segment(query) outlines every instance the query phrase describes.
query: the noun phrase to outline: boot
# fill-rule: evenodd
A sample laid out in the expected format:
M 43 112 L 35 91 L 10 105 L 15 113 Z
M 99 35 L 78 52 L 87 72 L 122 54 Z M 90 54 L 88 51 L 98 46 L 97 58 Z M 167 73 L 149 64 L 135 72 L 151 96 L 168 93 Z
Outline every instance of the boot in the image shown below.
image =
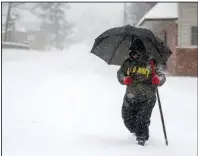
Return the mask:
M 148 137 L 142 136 L 138 136 L 136 139 L 139 145 L 140 145 L 144 146 L 146 141 L 147 139 L 148 141 Z
M 138 140 L 138 144 L 142 146 L 146 145 L 145 144 L 145 141 L 143 140 Z

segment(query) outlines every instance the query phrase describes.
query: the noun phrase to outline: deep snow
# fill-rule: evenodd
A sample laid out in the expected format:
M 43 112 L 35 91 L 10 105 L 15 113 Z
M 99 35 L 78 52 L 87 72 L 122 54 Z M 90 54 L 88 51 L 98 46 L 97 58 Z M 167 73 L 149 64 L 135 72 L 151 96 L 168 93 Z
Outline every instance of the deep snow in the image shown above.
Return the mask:
M 163 110 L 169 143 L 168 148 L 165 145 L 158 105 L 157 102 L 152 116 L 152 122 L 150 128 L 150 139 L 145 147 L 137 146 L 134 136 L 131 136 L 124 126 L 121 116 L 121 108 L 125 87 L 120 85 L 117 80 L 116 75 L 118 67 L 114 66 L 109 66 L 104 62 L 95 56 L 89 53 L 91 46 L 80 45 L 76 45 L 71 48 L 62 52 L 39 52 L 35 51 L 3 50 L 2 61 L 2 122 L 3 156 L 79 156 L 153 156 L 197 156 L 197 78 L 183 77 L 168 77 L 165 85 L 159 89 Z

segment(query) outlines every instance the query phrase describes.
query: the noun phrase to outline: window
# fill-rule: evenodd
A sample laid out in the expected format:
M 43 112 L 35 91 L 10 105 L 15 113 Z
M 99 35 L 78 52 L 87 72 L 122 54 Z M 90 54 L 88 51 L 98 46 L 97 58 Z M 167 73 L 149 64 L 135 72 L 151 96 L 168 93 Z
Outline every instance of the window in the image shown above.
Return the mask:
M 197 45 L 198 44 L 197 41 L 198 43 L 197 37 L 198 39 L 198 26 L 195 26 L 191 27 L 191 45 Z

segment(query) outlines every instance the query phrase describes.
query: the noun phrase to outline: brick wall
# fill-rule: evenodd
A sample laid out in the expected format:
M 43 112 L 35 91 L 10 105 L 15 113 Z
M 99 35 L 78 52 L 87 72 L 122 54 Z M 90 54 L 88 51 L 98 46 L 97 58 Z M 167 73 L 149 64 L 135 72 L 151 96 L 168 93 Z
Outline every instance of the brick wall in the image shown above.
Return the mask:
M 176 65 L 175 69 L 176 75 L 181 76 L 196 76 L 197 78 L 198 74 L 198 48 L 177 48 L 176 51 Z
M 167 63 L 167 74 L 173 76 L 198 76 L 198 48 L 176 48 L 178 45 L 178 25 L 175 23 L 173 23 L 165 27 L 159 32 L 158 32 L 155 34 L 159 37 L 164 41 L 165 41 L 165 35 L 166 37 L 166 42 L 169 47 L 172 51 L 173 53 L 170 57 Z M 166 31 L 166 36 L 165 34 Z
M 162 39 L 164 41 L 166 41 L 166 43 L 172 51 L 173 53 L 170 57 L 167 63 L 167 75 L 177 75 L 175 70 L 176 66 L 176 49 L 178 42 L 177 37 L 178 31 L 178 27 L 176 23 L 174 22 L 172 22 L 172 23 L 168 25 L 158 32 L 156 32 L 156 35 Z

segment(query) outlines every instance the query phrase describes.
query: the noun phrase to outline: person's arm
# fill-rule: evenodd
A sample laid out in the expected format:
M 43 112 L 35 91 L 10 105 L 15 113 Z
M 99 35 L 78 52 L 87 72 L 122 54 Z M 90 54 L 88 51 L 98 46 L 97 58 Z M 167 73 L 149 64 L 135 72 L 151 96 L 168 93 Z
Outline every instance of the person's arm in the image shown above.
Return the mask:
M 159 64 L 158 63 L 155 67 L 156 76 L 152 79 L 154 80 L 152 81 L 158 81 L 156 80 L 153 79 L 160 79 L 159 80 L 157 84 L 158 86 L 162 86 L 166 81 L 166 78 L 165 73 L 161 65 Z M 154 78 L 156 77 L 157 75 L 157 78 Z
M 120 84 L 125 85 L 124 82 L 124 80 L 127 76 L 127 70 L 129 65 L 129 61 L 127 58 L 123 63 L 122 65 L 117 72 L 117 78 L 120 83 Z

